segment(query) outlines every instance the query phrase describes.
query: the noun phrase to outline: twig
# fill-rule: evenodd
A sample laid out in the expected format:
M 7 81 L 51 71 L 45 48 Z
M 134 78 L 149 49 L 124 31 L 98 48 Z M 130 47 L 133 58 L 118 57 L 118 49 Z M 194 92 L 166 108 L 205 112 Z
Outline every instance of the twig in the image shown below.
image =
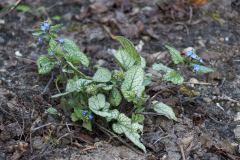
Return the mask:
M 60 95 L 60 93 L 61 93 L 59 89 L 58 84 L 57 85 L 58 78 L 56 78 L 56 80 L 55 84 L 57 89 Z
M 22 58 L 8 54 L 7 52 L 0 51 L 2 53 L 9 56 L 19 59 L 33 63 L 36 63 L 36 61 L 31 60 L 23 58 Z
M 146 111 L 148 111 L 150 109 L 152 100 L 158 95 L 162 93 L 163 91 L 164 90 L 157 92 L 149 101 L 148 108 L 147 106 Z
M 190 16 L 188 22 L 188 24 L 191 24 L 192 18 L 192 8 L 189 4 L 190 14 Z
M 221 97 L 218 98 L 225 100 L 228 100 L 236 103 L 240 103 L 240 101 L 235 100 L 229 97 L 224 94 L 223 93 Z
M 225 77 L 223 77 L 223 80 L 220 86 L 218 87 L 221 88 L 225 81 Z
M 145 91 L 145 93 L 147 93 L 157 86 L 162 82 L 162 79 L 161 79 L 158 81 Z
M 121 142 L 132 150 L 138 154 L 143 155 L 141 156 L 145 156 L 145 155 L 137 150 L 127 143 L 122 139 L 119 137 L 114 133 L 101 126 L 97 123 L 96 123 L 98 127 L 102 130 L 104 130 L 110 134 L 115 137 Z
M 186 29 L 187 33 L 188 36 L 189 34 L 189 30 L 186 24 L 181 22 L 175 22 L 175 24 L 183 25 Z
M 79 152 L 83 152 L 88 150 L 95 149 L 95 146 L 91 146 L 93 147 L 89 147 L 82 150 Z
M 48 83 L 44 89 L 42 93 L 42 94 L 45 93 L 46 89 L 48 88 L 50 84 L 53 79 L 53 74 L 52 72 L 51 77 Z
M 17 5 L 22 1 L 20 0 L 18 0 L 15 4 L 15 6 L 10 9 L 9 13 L 14 9 L 15 9 Z
M 187 160 L 185 158 L 184 149 L 183 151 L 183 146 L 180 144 L 179 146 L 183 160 Z
M 48 150 L 49 145 L 58 138 L 56 136 L 55 138 L 48 142 L 42 150 L 41 152 L 40 152 L 35 156 L 29 159 L 30 160 L 32 160 L 36 158 L 42 154 L 47 148 Z
M 71 146 L 73 142 L 72 137 L 72 132 L 71 132 L 67 122 L 66 121 L 66 125 L 68 130 L 70 134 L 71 144 Z

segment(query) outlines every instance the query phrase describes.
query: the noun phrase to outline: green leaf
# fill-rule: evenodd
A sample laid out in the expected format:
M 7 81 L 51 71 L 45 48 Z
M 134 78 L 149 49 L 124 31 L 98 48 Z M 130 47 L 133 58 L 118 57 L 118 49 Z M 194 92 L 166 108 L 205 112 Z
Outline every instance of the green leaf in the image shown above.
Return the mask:
M 76 81 L 72 80 L 74 79 L 70 79 L 67 81 L 66 92 L 72 92 L 76 91 L 77 85 Z
M 102 89 L 107 91 L 112 89 L 114 85 L 107 85 L 103 87 L 102 88 Z
M 74 73 L 74 71 L 72 70 L 68 70 L 64 68 L 63 67 L 62 72 L 70 73 Z
M 58 25 L 51 26 L 50 29 L 53 30 L 54 30 L 62 26 L 64 24 L 56 24 Z
M 13 7 L 15 7 L 15 5 L 11 5 L 7 7 L 6 7 L 1 10 L 0 9 L 0 13 L 4 12 L 12 8 Z
M 74 122 L 78 121 L 79 118 L 77 117 L 75 113 L 72 113 L 71 116 L 72 121 Z
M 47 9 L 43 6 L 39 6 L 41 7 L 38 7 L 36 11 L 38 12 L 41 11 L 45 11 Z
M 126 51 L 120 47 L 119 50 L 114 53 L 114 57 L 119 66 L 124 70 L 128 70 L 132 67 L 135 62 L 135 60 L 129 55 L 127 51 Z
M 213 72 L 215 71 L 210 68 L 200 65 L 197 66 L 199 66 L 199 70 L 196 72 L 199 74 L 204 73 Z M 193 67 L 198 64 L 191 63 L 191 64 L 188 66 Z
M 43 34 L 47 32 L 40 30 L 38 30 L 33 33 L 32 34 L 33 36 L 37 36 L 38 37 Z
M 43 39 L 50 40 L 51 36 L 49 35 L 45 35 L 43 38 Z
M 77 91 L 84 91 L 84 90 L 87 86 L 88 84 L 92 83 L 92 80 L 83 79 L 79 79 L 76 81 L 77 85 Z
M 58 34 L 56 33 L 52 33 L 51 32 L 50 37 L 57 38 L 58 38 Z
M 103 108 L 104 106 L 105 108 L 105 102 L 106 104 L 105 99 L 105 95 L 104 95 L 100 93 L 100 94 L 90 97 L 88 101 L 89 103 L 89 108 L 92 110 L 99 110 Z
M 168 71 L 167 69 L 166 74 L 163 75 L 165 81 L 166 80 L 167 81 L 171 81 L 172 83 L 181 85 L 183 83 L 184 79 L 181 75 L 174 70 L 172 69 L 169 70 Z
M 166 117 L 170 118 L 169 117 L 174 120 L 177 121 L 177 117 L 175 115 L 175 113 L 174 113 L 172 108 L 167 105 L 163 103 L 160 103 L 155 106 L 151 108 L 158 113 L 161 113 L 168 116 L 166 116 Z M 153 104 L 157 102 L 158 101 L 154 101 L 152 102 Z
M 113 88 L 110 93 L 109 100 L 110 104 L 114 106 L 117 106 L 121 103 L 122 99 L 122 98 L 121 94 L 117 88 Z
M 98 68 L 97 72 L 94 74 L 93 79 L 95 82 L 106 82 L 110 81 L 111 77 L 111 73 L 108 69 L 104 68 Z
M 55 108 L 51 107 L 45 111 L 52 114 L 58 114 L 58 112 Z
M 61 20 L 61 17 L 59 16 L 55 16 L 50 19 L 52 19 L 57 21 Z
M 26 5 L 18 5 L 16 8 L 18 11 L 29 12 L 31 13 L 32 11 L 30 7 Z
M 125 52 L 126 50 L 130 57 L 131 56 L 136 62 L 136 64 L 140 64 L 141 63 L 141 59 L 139 54 L 135 48 L 132 42 L 125 38 L 121 36 L 117 36 L 116 39 L 117 40 L 123 45 Z
M 140 148 L 146 153 L 146 149 L 144 145 L 140 142 L 140 139 L 139 141 L 140 135 L 138 133 L 134 132 L 133 132 L 128 128 L 126 126 L 116 123 L 115 122 L 112 126 L 112 127 L 114 131 L 115 132 L 119 134 L 120 134 L 124 133 L 126 136 L 127 137 L 136 145 Z M 134 127 L 132 124 L 131 126 L 134 128 Z M 138 129 L 137 127 L 136 129 Z
M 64 50 L 68 52 L 65 57 L 67 60 L 68 61 L 72 63 L 77 65 L 78 64 L 81 62 L 84 66 L 88 66 L 89 65 L 89 61 L 86 55 L 81 51 L 80 51 L 79 47 L 75 44 L 75 42 L 68 39 L 64 39 L 63 48 Z
M 52 51 L 53 53 L 57 45 L 57 42 L 51 38 L 49 44 L 48 53 L 50 54 Z
M 83 110 L 82 109 L 75 107 L 74 110 L 74 112 L 78 118 L 83 119 L 84 119 L 83 114 L 82 116 Z
M 135 93 L 132 91 L 126 91 L 122 92 L 122 93 L 125 99 L 129 102 L 131 102 L 135 100 Z
M 55 61 L 54 61 L 50 59 L 45 55 L 41 55 L 41 57 L 40 55 L 36 63 L 38 67 L 38 70 L 39 74 L 44 74 L 50 72 L 54 67 Z
M 162 64 L 163 63 L 158 64 L 154 63 L 152 66 L 152 69 L 158 71 L 162 71 L 167 72 L 165 71 L 170 70 L 172 69 L 168 67 Z
M 87 121 L 83 121 L 83 127 L 89 130 L 90 131 L 92 131 L 92 126 L 90 121 L 86 122 Z
M 144 72 L 142 68 L 139 66 L 133 66 L 131 69 L 126 72 L 125 78 L 121 86 L 121 89 L 122 93 L 126 91 L 132 91 L 140 97 L 145 88 L 146 87 L 142 85 L 144 76 Z
M 145 119 L 144 115 L 140 114 L 136 114 L 136 116 L 133 112 L 132 115 L 132 121 L 139 122 L 141 123 L 142 121 L 143 123 L 144 117 Z
M 140 56 L 141 60 L 141 67 L 144 68 L 146 67 L 146 62 L 145 58 L 144 58 Z
M 164 47 L 168 48 L 171 55 L 171 57 L 174 63 L 177 64 L 180 62 L 183 64 L 184 64 L 183 59 L 180 54 L 180 52 L 173 48 L 167 45 Z

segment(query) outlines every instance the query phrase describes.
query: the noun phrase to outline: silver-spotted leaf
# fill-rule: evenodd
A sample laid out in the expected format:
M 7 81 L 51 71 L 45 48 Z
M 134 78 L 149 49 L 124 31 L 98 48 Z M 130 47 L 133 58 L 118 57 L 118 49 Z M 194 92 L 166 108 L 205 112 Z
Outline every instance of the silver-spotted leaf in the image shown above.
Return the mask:
M 133 58 L 129 55 L 127 51 L 126 51 L 120 47 L 114 54 L 115 59 L 119 66 L 124 70 L 128 70 L 133 66 L 135 62 L 134 58 Z
M 183 83 L 184 79 L 181 75 L 174 70 L 172 69 L 170 69 L 165 72 L 167 73 L 163 75 L 164 79 L 164 80 L 169 81 L 173 82 L 172 83 L 181 85 Z
M 81 62 L 84 66 L 88 66 L 89 65 L 89 61 L 86 55 L 81 51 L 80 51 L 79 47 L 75 44 L 75 42 L 68 39 L 64 39 L 63 48 L 67 53 L 65 56 L 65 58 L 69 61 L 74 64 L 79 64 Z
M 55 61 L 54 61 L 50 59 L 45 55 L 41 55 L 41 57 L 40 55 L 36 63 L 38 67 L 38 70 L 39 74 L 44 74 L 50 72 L 54 67 Z
M 122 93 L 126 91 L 132 91 L 140 97 L 145 88 L 146 87 L 141 84 L 143 84 L 144 72 L 142 68 L 140 67 L 142 66 L 133 66 L 131 69 L 126 72 L 125 78 L 121 86 L 121 89 Z
M 170 118 L 169 117 L 174 120 L 177 121 L 177 117 L 175 115 L 175 113 L 174 113 L 172 108 L 167 105 L 163 103 L 160 103 L 155 106 L 151 108 L 155 109 L 153 110 L 156 111 L 158 113 L 162 113 L 162 114 L 166 115 L 166 117 Z M 153 104 L 157 102 L 158 101 L 154 101 L 152 102 Z
M 120 92 L 117 88 L 113 88 L 110 93 L 109 100 L 110 104 L 114 106 L 118 106 L 121 102 L 122 101 L 122 97 Z
M 105 102 L 106 104 L 105 99 L 105 95 L 100 93 L 100 94 L 93 96 L 88 99 L 89 104 L 89 108 L 92 110 L 99 110 L 105 107 Z
M 130 56 L 135 60 L 137 64 L 140 64 L 141 63 L 141 59 L 139 54 L 135 48 L 132 42 L 129 40 L 121 36 L 117 36 L 116 39 L 117 40 L 121 43 L 124 48 L 124 50 L 126 50 L 129 55 Z
M 123 132 L 126 136 L 127 137 L 136 145 L 140 148 L 145 152 L 146 152 L 146 148 L 145 147 L 140 141 L 140 139 L 139 141 L 140 136 L 139 134 L 135 132 L 131 132 L 131 130 L 125 126 L 121 124 L 116 123 L 115 122 L 112 126 L 114 132 L 119 133 L 117 134 L 122 134 Z
M 108 69 L 104 68 L 98 68 L 97 72 L 94 74 L 93 79 L 95 82 L 106 82 L 110 81 L 111 77 L 111 73 Z
M 163 63 L 158 64 L 154 63 L 152 66 L 152 69 L 158 71 L 162 71 L 166 72 L 167 70 L 172 69 L 168 67 L 162 64 Z
M 176 50 L 176 49 L 171 47 L 167 45 L 164 47 L 168 48 L 171 55 L 171 57 L 174 63 L 177 64 L 180 62 L 183 64 L 184 64 L 183 59 L 181 56 L 180 52 Z

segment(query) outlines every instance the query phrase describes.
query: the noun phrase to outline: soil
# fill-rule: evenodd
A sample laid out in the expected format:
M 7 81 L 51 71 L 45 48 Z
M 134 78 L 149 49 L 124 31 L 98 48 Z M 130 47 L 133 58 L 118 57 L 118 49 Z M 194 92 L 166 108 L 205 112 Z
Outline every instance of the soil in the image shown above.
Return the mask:
M 195 6 L 188 4 L 185 0 L 165 1 L 160 5 L 158 0 L 149 1 L 143 0 L 121 1 L 89 0 L 68 0 L 58 1 L 50 0 L 46 1 L 42 0 L 22 0 L 20 4 L 29 6 L 33 12 L 23 12 L 15 9 L 0 14 L 0 159 L 103 159 L 140 159 L 199 160 L 240 159 L 239 141 L 240 135 L 239 123 L 240 119 L 240 20 L 239 16 L 240 6 L 237 1 L 228 1 L 208 0 L 207 3 Z M 95 73 L 94 65 L 98 64 L 111 70 L 119 68 L 115 62 L 111 53 L 121 45 L 111 38 L 111 35 L 122 35 L 131 40 L 139 50 L 140 54 L 147 59 L 146 72 L 152 73 L 155 81 L 163 74 L 150 69 L 153 63 L 162 63 L 178 71 L 185 79 L 181 87 L 168 82 L 156 87 L 148 93 L 152 96 L 162 89 L 164 91 L 155 98 L 174 108 L 173 109 L 178 119 L 174 122 L 163 116 L 147 115 L 144 121 L 144 132 L 140 140 L 147 148 L 147 154 L 144 154 L 135 146 L 123 136 L 120 137 L 127 142 L 124 144 L 108 135 L 94 123 L 94 132 L 88 132 L 80 124 L 72 123 L 68 115 L 64 115 L 60 105 L 60 99 L 51 99 L 50 97 L 58 93 L 53 80 L 59 73 L 58 67 L 54 68 L 53 72 L 43 75 L 38 75 L 38 69 L 35 63 L 39 55 L 47 53 L 47 44 L 38 44 L 38 38 L 31 35 L 32 31 L 41 23 L 49 17 L 60 16 L 61 20 L 53 20 L 54 24 L 63 23 L 63 27 L 59 31 L 59 38 L 68 38 L 75 41 L 83 52 L 89 57 L 90 63 L 89 67 L 82 67 L 78 68 L 84 73 L 91 76 Z M 200 75 L 173 63 L 165 45 L 173 46 L 184 55 L 184 49 L 192 47 L 203 60 L 205 66 L 212 68 L 214 72 Z M 17 2 L 15 0 L 2 0 L 0 4 L 0 10 Z M 56 115 L 49 114 L 45 110 L 51 107 L 57 108 L 60 114 Z M 189 83 L 193 78 L 198 81 L 197 85 Z M 44 6 L 46 10 L 36 11 L 39 6 Z M 52 145 L 55 140 L 60 138 L 60 143 Z M 192 95 L 193 92 L 200 92 L 197 96 Z M 129 145 L 132 149 L 128 148 L 125 144 Z M 65 89 L 60 87 L 61 92 Z

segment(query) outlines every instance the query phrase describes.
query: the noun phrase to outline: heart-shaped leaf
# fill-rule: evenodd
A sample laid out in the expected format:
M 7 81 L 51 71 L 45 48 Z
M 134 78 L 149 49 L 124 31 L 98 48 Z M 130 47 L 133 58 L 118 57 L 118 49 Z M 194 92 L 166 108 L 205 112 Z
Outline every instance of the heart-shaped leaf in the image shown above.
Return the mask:
M 134 64 L 135 62 L 134 58 L 133 58 L 129 55 L 127 51 L 126 51 L 120 47 L 119 50 L 114 53 L 114 55 L 115 59 L 118 64 L 123 70 L 127 70 L 131 68 Z
M 109 100 L 110 104 L 114 106 L 117 106 L 121 103 L 122 99 L 122 98 L 121 94 L 117 88 L 113 88 L 110 93 Z
M 95 82 L 106 82 L 110 81 L 111 77 L 111 73 L 108 69 L 104 68 L 98 68 L 97 72 L 94 74 L 93 79 Z
M 55 61 L 54 61 L 50 59 L 45 55 L 41 55 L 41 57 L 40 55 L 36 63 L 38 67 L 39 71 L 38 69 L 39 74 L 44 74 L 50 72 L 54 67 Z
M 151 108 L 155 109 L 153 110 L 156 111 L 158 113 L 162 113 L 162 114 L 166 115 L 166 117 L 170 118 L 169 117 L 174 120 L 177 121 L 177 117 L 175 115 L 175 113 L 174 113 L 172 108 L 167 105 L 163 103 L 160 103 L 155 106 Z M 157 102 L 158 101 L 154 101 L 152 102 L 153 104 Z
M 167 45 L 164 47 L 168 48 L 171 55 L 171 57 L 174 63 L 177 64 L 180 62 L 183 64 L 184 64 L 183 59 L 181 56 L 180 52 L 176 50 L 176 49 L 171 47 Z
M 158 64 L 154 63 L 152 66 L 152 69 L 158 71 L 162 71 L 166 72 L 167 70 L 172 69 L 168 67 L 162 64 L 163 63 Z
M 140 67 L 142 66 L 133 66 L 131 69 L 126 72 L 125 78 L 121 86 L 121 89 L 122 93 L 126 91 L 132 91 L 140 97 L 145 88 L 146 87 L 142 85 L 144 76 L 144 72 L 142 68 Z
M 163 75 L 165 81 L 166 80 L 167 81 L 171 81 L 172 83 L 181 85 L 183 83 L 184 79 L 181 75 L 174 70 L 172 69 L 169 70 L 168 71 L 167 69 L 166 74 Z

